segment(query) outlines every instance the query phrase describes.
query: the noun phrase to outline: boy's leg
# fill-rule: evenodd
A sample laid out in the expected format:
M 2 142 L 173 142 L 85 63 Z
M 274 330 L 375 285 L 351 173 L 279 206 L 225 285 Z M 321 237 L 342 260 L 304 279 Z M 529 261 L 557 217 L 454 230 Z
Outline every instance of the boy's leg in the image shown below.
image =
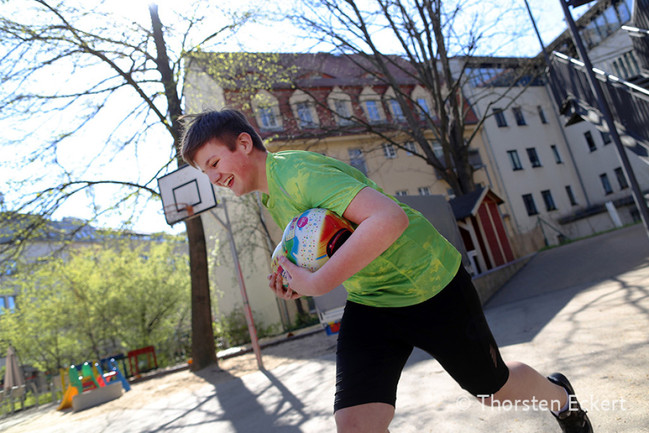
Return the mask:
M 553 410 L 558 411 L 567 403 L 568 397 L 566 391 L 561 387 L 554 384 L 531 367 L 525 364 L 517 362 L 506 362 L 510 373 L 508 379 L 504 386 L 493 395 L 493 401 L 501 402 L 506 401 L 531 401 L 533 397 L 543 405 Z M 488 405 L 492 403 L 492 396 L 478 397 L 482 402 Z
M 509 379 L 503 387 L 490 398 L 480 400 L 489 405 L 495 402 L 515 401 L 536 401 L 539 407 L 548 407 L 557 420 L 563 432 L 568 433 L 593 433 L 592 426 L 585 411 L 581 409 L 571 385 L 561 373 L 555 373 L 546 378 L 530 367 L 520 362 L 507 363 L 510 371 Z
M 348 301 L 343 315 L 337 344 L 336 369 L 336 391 L 334 403 L 335 419 L 339 433 L 386 432 L 394 414 L 398 381 L 404 366 L 414 347 L 402 339 L 400 331 L 396 325 L 401 321 L 392 314 L 400 309 L 368 307 Z
M 335 419 L 338 433 L 377 433 L 388 432 L 388 427 L 394 415 L 394 407 L 385 403 L 368 403 L 360 405 L 344 408 L 335 412 Z
M 428 308 L 428 314 L 421 316 L 442 318 L 444 324 L 422 323 L 421 329 L 435 328 L 447 338 L 436 340 L 429 337 L 416 345 L 431 353 L 454 379 L 465 389 L 477 397 L 483 404 L 491 404 L 495 401 L 536 401 L 552 410 L 563 431 L 569 433 L 591 433 L 592 429 L 585 412 L 578 408 L 572 388 L 565 379 L 565 384 L 553 377 L 546 378 L 530 367 L 521 363 L 504 363 L 484 315 L 480 302 L 470 277 L 464 270 L 460 269 L 457 276 L 446 288 L 427 303 L 421 304 L 421 308 Z M 570 402 L 575 402 L 575 408 L 568 413 Z

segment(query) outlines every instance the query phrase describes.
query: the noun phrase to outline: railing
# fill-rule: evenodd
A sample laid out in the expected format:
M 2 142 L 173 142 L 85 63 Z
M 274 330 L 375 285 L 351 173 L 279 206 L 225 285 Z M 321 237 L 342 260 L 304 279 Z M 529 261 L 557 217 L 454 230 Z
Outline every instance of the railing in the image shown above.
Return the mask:
M 649 91 L 598 69 L 593 68 L 596 77 L 600 82 L 603 94 L 611 109 L 615 123 L 621 135 L 628 136 L 622 142 L 641 157 L 649 157 Z M 575 110 L 581 115 L 585 115 L 592 113 L 599 113 L 598 102 L 589 85 L 584 63 L 554 51 L 551 56 L 552 68 L 550 81 L 557 103 L 560 107 L 572 101 Z M 590 122 L 602 124 L 601 114 L 599 121 L 588 117 Z
M 628 31 L 631 38 L 636 57 L 642 68 L 649 69 L 649 31 L 645 30 L 649 28 L 649 0 L 635 0 L 632 25 L 622 26 L 622 29 Z
M 57 387 L 56 381 L 28 381 L 28 383 L 18 386 L 13 387 L 6 392 L 0 388 L 0 420 L 19 411 L 23 411 L 33 407 L 39 408 L 42 399 L 45 402 L 57 402 L 58 396 L 63 394 Z M 49 397 L 45 394 L 51 394 Z

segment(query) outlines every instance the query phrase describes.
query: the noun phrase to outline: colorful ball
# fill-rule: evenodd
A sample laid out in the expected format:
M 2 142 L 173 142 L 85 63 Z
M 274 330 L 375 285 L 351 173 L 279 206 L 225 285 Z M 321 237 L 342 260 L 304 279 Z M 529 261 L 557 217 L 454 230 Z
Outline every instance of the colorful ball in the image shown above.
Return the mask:
M 283 285 L 286 286 L 288 285 L 288 275 L 286 271 L 279 265 L 279 258 L 287 255 L 284 249 L 281 240 L 276 247 L 272 255 L 271 260 L 271 269 L 274 274 L 278 269 L 282 272 L 281 273 L 283 280 Z
M 279 257 L 285 256 L 292 262 L 313 272 L 321 268 L 342 244 L 347 240 L 354 230 L 351 223 L 333 212 L 326 209 L 315 208 L 308 210 L 293 218 L 284 231 L 282 239 L 274 251 L 271 262 L 271 266 L 274 271 L 280 268 L 278 263 Z M 285 286 L 287 283 L 287 273 L 282 270 Z

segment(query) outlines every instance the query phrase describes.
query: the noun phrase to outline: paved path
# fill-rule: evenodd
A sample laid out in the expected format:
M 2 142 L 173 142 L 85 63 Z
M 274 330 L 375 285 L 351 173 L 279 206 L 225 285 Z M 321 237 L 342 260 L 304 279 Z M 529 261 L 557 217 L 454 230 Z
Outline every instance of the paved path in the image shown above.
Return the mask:
M 642 227 L 638 225 L 539 253 L 504 287 L 487 303 L 485 311 L 506 360 L 518 360 L 528 363 L 543 373 L 559 370 L 569 375 L 584 407 L 588 409 L 596 432 L 649 432 L 649 241 Z M 42 432 L 126 432 L 321 433 L 335 431 L 331 411 L 335 369 L 333 354 L 313 360 L 284 366 L 268 372 L 259 372 L 194 391 L 163 396 L 140 409 L 54 425 Z M 459 388 L 436 363 L 420 352 L 414 352 L 403 374 L 398 395 L 397 414 L 391 428 L 392 433 L 457 432 L 559 432 L 558 425 L 548 413 L 507 407 L 500 410 L 484 408 Z

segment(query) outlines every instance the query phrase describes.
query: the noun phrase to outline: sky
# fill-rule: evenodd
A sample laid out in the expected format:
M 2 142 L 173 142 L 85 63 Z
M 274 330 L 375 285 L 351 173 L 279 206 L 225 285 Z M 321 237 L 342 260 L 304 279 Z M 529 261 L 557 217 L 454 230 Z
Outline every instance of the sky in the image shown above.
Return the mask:
M 292 51 L 297 52 L 312 50 L 312 44 L 303 41 L 298 30 L 282 25 L 281 30 L 276 27 L 257 23 L 244 28 L 236 37 L 224 41 L 218 48 L 224 51 L 238 51 L 242 47 L 251 52 L 282 51 Z M 498 46 L 498 55 L 534 56 L 540 52 L 540 47 L 524 4 L 523 0 L 515 0 L 516 13 L 514 18 L 498 20 L 498 31 L 508 33 L 509 29 L 523 33 L 513 43 L 506 46 Z M 560 0 L 528 0 L 538 27 L 546 46 L 566 29 Z M 168 226 L 162 213 L 160 202 L 153 201 L 136 217 L 132 229 L 137 232 L 146 233 L 163 231 L 173 233 L 178 233 L 184 230 L 184 224 L 177 224 L 172 227 Z M 150 21 L 147 10 L 147 0 L 110 0 L 107 4 L 115 10 L 149 27 Z M 92 143 L 94 138 L 91 132 L 76 137 L 68 144 L 69 152 L 62 148 L 57 157 L 63 165 L 74 166 L 76 160 L 83 160 L 85 150 L 89 152 L 88 143 Z M 89 218 L 92 213 L 87 204 L 98 198 L 81 195 L 54 214 L 55 220 L 67 217 Z M 147 158 L 125 158 L 117 166 L 101 159 L 93 165 L 93 170 L 140 170 L 147 162 Z M 139 143 L 139 153 L 147 154 L 160 153 L 163 148 L 169 153 L 168 135 L 160 137 L 159 143 L 154 136 L 146 143 Z M 166 10 L 178 6 L 187 7 L 190 2 L 166 0 L 158 0 L 159 10 L 163 23 L 170 24 L 165 19 Z M 0 161 L 0 183 L 4 175 L 9 174 L 7 161 Z M 576 18 L 585 12 L 590 5 L 573 9 L 573 16 Z M 102 220 L 104 226 L 119 227 L 119 220 Z M 253 0 L 239 0 L 237 4 L 242 4 Z M 501 13 L 492 9 L 491 13 Z M 6 158 L 9 152 L 3 152 Z

